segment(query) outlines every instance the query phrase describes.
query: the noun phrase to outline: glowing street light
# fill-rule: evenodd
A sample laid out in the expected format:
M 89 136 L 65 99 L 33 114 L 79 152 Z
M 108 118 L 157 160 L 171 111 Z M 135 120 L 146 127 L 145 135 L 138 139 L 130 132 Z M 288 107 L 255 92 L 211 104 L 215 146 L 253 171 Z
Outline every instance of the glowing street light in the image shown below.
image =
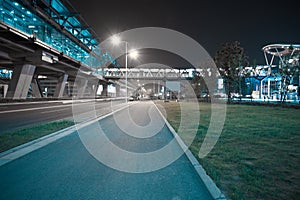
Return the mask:
M 114 45 L 119 45 L 121 42 L 121 40 L 119 36 L 115 35 L 113 37 L 112 35 L 111 41 L 113 44 Z
M 129 52 L 129 56 L 133 59 L 137 59 L 139 54 L 138 55 L 138 51 L 134 50 L 132 50 Z

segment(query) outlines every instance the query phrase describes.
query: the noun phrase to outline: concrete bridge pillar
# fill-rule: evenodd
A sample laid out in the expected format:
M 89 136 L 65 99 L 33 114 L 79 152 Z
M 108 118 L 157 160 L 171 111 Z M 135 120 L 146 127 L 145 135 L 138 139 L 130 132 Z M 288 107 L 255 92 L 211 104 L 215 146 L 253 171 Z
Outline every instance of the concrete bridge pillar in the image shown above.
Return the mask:
M 90 86 L 91 94 L 90 94 L 93 98 L 97 96 L 97 91 L 99 87 L 99 80 L 92 80 L 94 81 L 90 81 Z
M 64 92 L 66 84 L 68 77 L 68 75 L 66 74 L 61 75 L 58 79 L 58 81 L 55 89 L 54 96 L 54 97 L 59 98 L 63 97 Z
M 163 81 L 164 91 L 164 95 L 163 93 L 164 97 L 165 102 L 167 99 L 167 92 L 166 81 L 167 81 L 165 77 Z
M 101 96 L 108 96 L 108 84 L 107 83 L 103 83 L 102 85 L 103 89 L 101 93 Z
M 5 98 L 7 93 L 8 87 L 8 85 L 4 84 L 0 84 L 0 86 L 1 94 L 0 95 L 1 95 L 3 96 L 0 96 Z
M 120 97 L 120 85 L 116 84 L 115 83 L 116 93 L 116 97 Z
M 82 98 L 84 96 L 85 90 L 87 86 L 88 80 L 84 78 L 78 78 L 78 81 L 76 81 L 77 85 L 77 98 Z
M 32 92 L 34 96 L 34 97 L 39 98 L 43 97 L 43 95 L 41 87 L 38 79 L 37 78 L 36 76 L 34 79 L 33 77 L 31 84 L 32 88 Z
M 164 82 L 160 80 L 159 83 L 159 92 L 161 92 L 163 87 L 164 87 Z
M 28 64 L 23 64 L 25 65 L 18 65 L 14 67 L 12 78 L 10 82 L 9 81 L 9 85 L 7 93 L 7 98 L 16 99 L 26 99 L 30 85 L 32 81 L 33 76 L 36 68 L 36 66 Z
M 93 88 L 93 96 L 96 97 L 97 97 L 97 92 L 99 88 L 99 84 L 98 83 L 94 85 Z

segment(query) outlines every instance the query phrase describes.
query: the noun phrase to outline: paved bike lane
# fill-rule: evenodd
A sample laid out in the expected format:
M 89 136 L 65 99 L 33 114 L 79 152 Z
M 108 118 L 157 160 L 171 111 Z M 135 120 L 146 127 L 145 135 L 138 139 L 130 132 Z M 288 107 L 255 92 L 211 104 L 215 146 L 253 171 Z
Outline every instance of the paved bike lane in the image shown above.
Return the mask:
M 0 199 L 108 199 L 168 199 L 172 200 L 187 199 L 212 199 L 210 194 L 205 185 L 196 172 L 194 167 L 185 154 L 181 156 L 169 165 L 161 169 L 144 173 L 130 173 L 117 170 L 107 166 L 93 157 L 86 149 L 76 131 L 56 141 L 4 165 L 0 167 Z M 141 153 L 154 151 L 161 148 L 170 142 L 174 137 L 165 124 L 160 131 L 152 137 L 144 138 L 133 137 L 124 133 L 117 125 L 114 116 L 109 116 L 97 122 L 106 134 L 110 141 L 121 148 L 131 152 Z M 134 121 L 140 126 L 146 126 L 151 120 L 147 113 L 152 104 L 143 102 L 130 106 L 130 113 Z M 98 130 L 92 124 L 81 129 L 86 133 L 97 134 Z M 120 118 L 125 117 L 127 110 L 122 110 L 117 113 Z M 173 151 L 179 151 L 179 146 Z M 119 159 L 112 156 L 111 159 Z

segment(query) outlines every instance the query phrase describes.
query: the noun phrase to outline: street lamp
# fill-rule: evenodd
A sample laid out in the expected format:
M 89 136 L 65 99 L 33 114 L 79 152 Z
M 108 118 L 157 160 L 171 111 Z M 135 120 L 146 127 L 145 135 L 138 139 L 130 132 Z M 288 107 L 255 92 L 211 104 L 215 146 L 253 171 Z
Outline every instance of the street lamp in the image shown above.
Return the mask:
M 136 50 L 132 50 L 129 52 L 129 56 L 133 59 L 137 59 L 139 55 L 138 51 Z
M 138 56 L 138 52 L 136 50 L 132 50 L 128 53 L 128 42 L 124 40 L 120 40 L 122 39 L 118 36 L 116 35 L 113 35 L 111 39 L 111 40 L 113 44 L 114 45 L 118 45 L 122 42 L 126 43 L 125 44 L 125 70 L 126 68 L 125 75 L 125 86 L 126 96 L 125 100 L 126 98 L 126 104 L 128 101 L 128 79 L 127 81 L 128 77 L 127 71 L 128 67 L 128 54 L 131 58 L 136 59 Z

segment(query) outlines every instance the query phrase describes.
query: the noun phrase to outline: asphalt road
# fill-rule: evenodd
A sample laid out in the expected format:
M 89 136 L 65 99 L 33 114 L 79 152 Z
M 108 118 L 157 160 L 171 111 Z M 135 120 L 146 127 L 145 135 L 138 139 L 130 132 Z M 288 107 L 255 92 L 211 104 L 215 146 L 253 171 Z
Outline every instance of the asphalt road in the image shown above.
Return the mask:
M 153 152 L 160 149 L 171 142 L 173 137 L 168 128 L 164 124 L 159 132 L 151 136 L 147 135 L 149 129 L 142 131 L 133 131 L 131 136 L 126 127 L 121 127 L 117 120 L 120 119 L 128 123 L 127 128 L 133 127 L 132 122 L 137 126 L 136 130 L 148 126 L 152 120 L 150 113 L 152 104 L 148 102 L 142 102 L 131 105 L 129 110 L 123 110 L 119 112 L 114 116 L 108 117 L 100 121 L 83 128 L 79 133 L 75 132 L 52 143 L 0 167 L 0 199 L 94 199 L 99 199 L 103 200 L 120 199 L 124 200 L 141 199 L 146 200 L 151 199 L 155 200 L 212 199 L 204 184 L 195 171 L 192 165 L 184 154 L 169 165 L 160 169 L 151 171 L 144 173 L 130 173 L 114 169 L 107 166 L 107 162 L 101 162 L 91 155 L 87 150 L 80 139 L 84 135 L 93 137 L 100 133 L 99 128 L 100 126 L 107 138 L 114 144 L 120 148 L 130 152 L 141 153 Z M 93 148 L 105 153 L 106 158 L 113 163 L 117 163 L 124 158 L 112 151 L 107 151 L 104 145 L 93 146 Z M 123 167 L 133 166 L 132 170 L 140 169 L 141 164 L 135 163 L 137 160 L 126 158 L 126 162 L 120 162 Z M 172 156 L 173 152 L 169 150 L 169 154 L 164 155 L 165 160 Z M 158 159 L 152 159 L 153 166 L 160 163 Z M 180 148 L 178 145 L 173 147 L 174 152 L 178 152 Z M 132 120 L 128 120 L 128 114 L 129 112 Z
M 90 101 L 86 100 L 74 102 L 70 100 L 64 100 L 66 101 L 43 102 L 14 103 L 6 103 L 0 104 L 0 134 L 3 133 L 12 131 L 52 121 L 66 119 L 73 120 L 73 106 L 82 107 L 81 112 L 89 112 L 88 107 L 91 109 L 96 110 L 96 113 L 102 114 L 105 108 L 107 112 L 111 111 L 111 101 Z M 113 105 L 124 103 L 124 100 L 113 101 Z

